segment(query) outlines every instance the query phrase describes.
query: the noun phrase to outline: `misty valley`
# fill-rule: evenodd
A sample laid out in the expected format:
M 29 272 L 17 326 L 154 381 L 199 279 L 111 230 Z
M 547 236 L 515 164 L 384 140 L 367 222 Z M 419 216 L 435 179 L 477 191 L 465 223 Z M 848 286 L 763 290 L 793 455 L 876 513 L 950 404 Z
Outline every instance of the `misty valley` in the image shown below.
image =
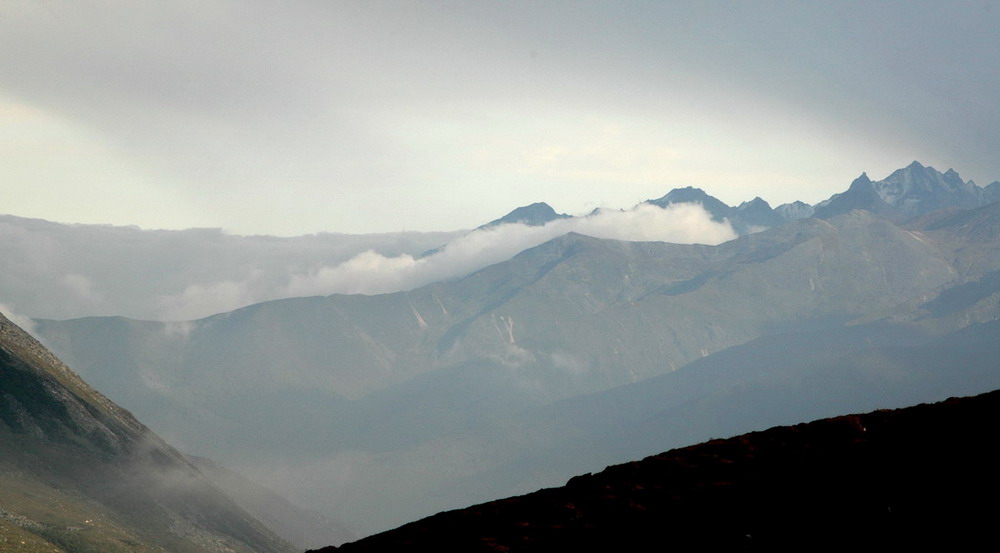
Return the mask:
M 641 550 L 659 526 L 674 521 L 678 543 L 692 545 L 709 534 L 717 547 L 786 546 L 791 539 L 812 539 L 843 511 L 858 514 L 859 525 L 836 543 L 875 534 L 884 545 L 935 520 L 980 536 L 997 510 L 943 509 L 998 487 L 981 442 L 993 437 L 1000 369 L 1000 181 L 984 186 L 915 162 L 877 181 L 864 174 L 825 201 L 771 206 L 759 197 L 732 207 L 697 188 L 681 188 L 628 209 L 568 216 L 543 203 L 530 204 L 469 231 L 368 235 L 236 236 L 205 229 L 174 231 L 58 223 L 0 214 L 0 551 L 125 552 L 289 552 L 338 546 L 338 550 L 547 551 L 555 544 Z M 929 477 L 922 497 L 909 484 L 934 470 L 959 472 L 952 483 Z M 816 503 L 813 519 L 787 506 L 795 501 Z M 977 398 L 891 412 L 887 410 L 982 394 Z M 774 496 L 751 518 L 755 498 Z

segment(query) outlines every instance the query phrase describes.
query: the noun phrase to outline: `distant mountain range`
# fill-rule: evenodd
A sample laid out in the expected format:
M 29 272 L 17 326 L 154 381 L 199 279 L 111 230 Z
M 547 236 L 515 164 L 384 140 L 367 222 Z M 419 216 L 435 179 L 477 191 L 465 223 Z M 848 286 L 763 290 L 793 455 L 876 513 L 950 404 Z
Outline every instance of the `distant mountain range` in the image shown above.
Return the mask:
M 815 213 L 817 217 L 826 218 L 855 209 L 863 209 L 899 221 L 908 219 L 942 209 L 969 209 L 1000 201 L 1000 182 L 994 182 L 982 189 L 972 181 L 963 181 L 957 172 L 951 169 L 942 174 L 931 167 L 925 167 L 915 161 L 905 168 L 894 171 L 890 176 L 880 181 L 872 181 L 864 173 L 854 181 L 846 192 L 834 196 L 816 206 Z
M 65 319 L 97 315 L 113 315 L 145 320 L 193 320 L 274 299 L 315 295 L 393 292 L 417 288 L 433 282 L 460 278 L 570 230 L 592 234 L 615 227 L 625 228 L 630 215 L 650 213 L 642 207 L 670 205 L 685 201 L 701 204 L 717 221 L 728 221 L 711 232 L 678 216 L 672 225 L 648 221 L 631 231 L 599 234 L 606 238 L 715 244 L 730 239 L 729 225 L 738 235 L 758 231 L 811 215 L 814 208 L 799 201 L 772 208 L 759 198 L 731 207 L 698 189 L 682 188 L 626 210 L 600 209 L 584 216 L 570 217 L 541 202 L 521 207 L 474 230 L 431 233 L 400 233 L 365 235 L 320 234 L 290 238 L 228 235 L 219 229 L 153 230 L 103 225 L 69 225 L 0 214 L 0 284 L 0 308 L 35 318 Z M 1000 184 L 981 187 L 964 182 L 965 197 L 953 191 L 932 193 L 917 187 L 898 202 L 925 210 L 950 206 L 962 209 L 995 201 Z M 819 204 L 827 216 L 844 212 L 845 203 L 887 216 L 888 204 L 866 203 L 846 192 Z M 909 180 L 890 176 L 885 182 L 921 182 L 921 174 L 931 175 L 930 184 L 961 181 L 952 170 L 947 179 L 932 168 L 913 164 L 893 175 L 909 175 Z M 691 232 L 663 232 L 664 226 L 691 228 Z M 911 202 L 919 191 L 928 199 Z
M 650 203 L 694 201 L 748 233 L 718 246 L 613 241 L 569 233 L 457 280 L 440 282 L 407 292 L 371 296 L 337 295 L 272 301 L 194 321 L 167 323 L 112 317 L 36 321 L 35 333 L 90 381 L 184 449 L 216 458 L 345 523 L 364 535 L 441 510 L 557 484 L 572 475 L 717 436 L 850 412 L 983 392 L 999 387 L 1000 303 L 1000 204 L 986 202 L 999 186 L 983 188 L 914 163 L 877 184 L 860 177 L 848 191 L 814 207 L 790 203 L 773 210 L 760 199 L 731 208 L 696 189 L 680 189 Z M 540 205 L 512 217 L 528 224 L 542 224 L 556 212 Z M 837 207 L 872 199 L 866 210 Z
M 932 547 L 974 549 L 993 539 L 995 520 L 1000 511 L 989 499 L 1000 492 L 1000 480 L 991 462 L 995 422 L 1000 415 L 1000 391 L 893 411 L 882 410 L 766 430 L 682 448 L 572 479 L 564 486 L 443 513 L 337 548 L 323 548 L 313 553 L 384 551 L 493 552 L 706 550 L 789 550 L 866 547 L 894 549 Z
M 950 168 L 944 173 L 915 161 L 908 166 L 897 170 L 881 181 L 872 181 L 864 173 L 851 184 L 849 189 L 813 206 L 798 202 L 784 204 L 772 209 L 767 202 L 758 197 L 733 208 L 699 189 L 689 187 L 674 190 L 661 198 L 647 202 L 662 207 L 674 203 L 699 203 L 717 220 L 729 220 L 739 235 L 778 226 L 792 220 L 813 216 L 825 219 L 857 209 L 865 210 L 897 221 L 901 221 L 942 209 L 969 209 L 1000 201 L 1000 180 L 982 188 L 971 181 L 963 181 L 957 172 Z
M 971 181 L 963 181 L 956 171 L 949 169 L 944 173 L 915 161 L 908 166 L 897 170 L 881 181 L 873 181 L 864 173 L 853 182 L 849 189 L 813 206 L 798 201 L 773 207 L 759 196 L 735 206 L 730 206 L 701 189 L 692 187 L 676 188 L 660 198 L 648 200 L 644 203 L 664 208 L 673 204 L 692 203 L 702 205 L 715 221 L 728 221 L 737 233 L 741 235 L 779 226 L 790 221 L 813 216 L 824 219 L 856 209 L 862 209 L 897 221 L 901 221 L 942 209 L 969 209 L 1000 201 L 1000 181 L 996 181 L 983 188 Z M 558 213 L 546 203 L 536 203 L 516 209 L 504 216 L 478 228 L 488 228 L 506 223 L 520 223 L 530 225 L 542 225 L 553 220 L 572 217 Z

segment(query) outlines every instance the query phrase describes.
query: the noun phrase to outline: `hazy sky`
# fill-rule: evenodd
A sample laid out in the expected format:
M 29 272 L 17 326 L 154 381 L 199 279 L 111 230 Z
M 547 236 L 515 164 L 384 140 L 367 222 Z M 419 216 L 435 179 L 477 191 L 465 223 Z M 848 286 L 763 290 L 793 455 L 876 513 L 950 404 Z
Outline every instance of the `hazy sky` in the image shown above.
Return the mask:
M 85 1 L 62 2 L 6 0 L 0 4 L 0 212 L 65 222 L 135 224 L 148 228 L 221 227 L 231 232 L 283 234 L 471 228 L 528 202 L 547 201 L 560 211 L 579 214 L 599 206 L 628 207 L 679 186 L 696 185 L 732 204 L 760 195 L 774 205 L 799 198 L 811 204 L 845 188 L 863 170 L 878 179 L 916 159 L 942 170 L 952 167 L 983 186 L 1000 176 L 1000 2 L 441 2 Z

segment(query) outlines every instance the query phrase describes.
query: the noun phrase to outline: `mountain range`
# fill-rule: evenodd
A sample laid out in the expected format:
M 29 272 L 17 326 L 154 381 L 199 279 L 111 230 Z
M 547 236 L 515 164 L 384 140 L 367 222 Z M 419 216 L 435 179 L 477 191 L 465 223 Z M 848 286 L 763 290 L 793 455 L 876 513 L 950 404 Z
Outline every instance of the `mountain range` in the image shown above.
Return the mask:
M 160 322 L 111 317 L 34 321 L 34 333 L 89 381 L 184 450 L 211 457 L 347 525 L 362 536 L 442 510 L 558 484 L 571 476 L 702 440 L 828 416 L 984 392 L 1000 386 L 996 369 L 1000 286 L 1000 205 L 989 202 L 1000 185 L 979 186 L 915 163 L 876 183 L 862 175 L 847 191 L 815 206 L 788 204 L 772 209 L 759 198 L 732 208 L 695 189 L 678 189 L 650 204 L 697 203 L 744 234 L 720 245 L 616 241 L 569 233 L 466 276 L 394 294 L 286 298 L 187 322 Z M 562 217 L 548 206 L 536 205 L 507 219 L 536 226 Z
M 815 213 L 816 217 L 826 218 L 855 209 L 863 209 L 899 221 L 908 219 L 945 208 L 969 209 L 1000 201 L 1000 182 L 994 182 L 982 189 L 972 181 L 963 181 L 957 172 L 951 169 L 943 173 L 915 161 L 905 168 L 897 170 L 881 181 L 873 181 L 864 173 L 854 181 L 846 192 L 834 196 L 816 206 Z
M 729 206 L 699 189 L 690 187 L 673 190 L 665 196 L 647 202 L 661 207 L 676 203 L 699 203 L 717 220 L 728 220 L 740 235 L 778 226 L 792 220 L 813 216 L 825 219 L 857 209 L 868 211 L 899 222 L 942 209 L 969 209 L 1000 201 L 1000 181 L 996 181 L 983 188 L 972 181 L 964 181 L 952 168 L 943 173 L 914 161 L 906 167 L 895 171 L 881 181 L 873 181 L 864 173 L 852 182 L 847 190 L 813 206 L 800 202 L 784 204 L 772 209 L 767 202 L 758 197 L 734 207 Z

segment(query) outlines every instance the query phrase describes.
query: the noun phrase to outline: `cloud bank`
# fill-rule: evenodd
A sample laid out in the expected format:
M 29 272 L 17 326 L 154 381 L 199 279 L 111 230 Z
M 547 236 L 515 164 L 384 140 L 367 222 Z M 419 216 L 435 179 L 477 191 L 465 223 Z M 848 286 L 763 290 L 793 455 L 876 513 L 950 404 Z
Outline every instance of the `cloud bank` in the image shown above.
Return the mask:
M 61 319 L 99 315 L 120 315 L 134 318 L 170 321 L 193 320 L 268 300 L 300 296 L 339 294 L 377 294 L 408 290 L 439 281 L 458 278 L 510 258 L 520 252 L 570 232 L 616 240 L 716 244 L 736 236 L 729 224 L 714 222 L 700 205 L 675 204 L 664 209 L 644 203 L 628 211 L 602 210 L 588 216 L 556 220 L 542 226 L 510 224 L 467 232 L 366 235 L 314 235 L 291 238 L 230 236 L 216 229 L 192 229 L 184 231 L 146 231 L 131 227 L 65 225 L 6 216 L 0 217 L 0 255 L 6 262 L 0 269 L 3 284 L 0 299 L 13 311 L 28 317 Z
M 285 291 L 288 296 L 343 294 L 370 294 L 387 293 L 413 289 L 433 282 L 458 278 L 485 267 L 508 259 L 525 250 L 567 233 L 574 232 L 600 238 L 630 241 L 662 241 L 666 242 L 716 244 L 735 238 L 736 234 L 728 222 L 715 222 L 699 204 L 673 204 L 664 209 L 648 204 L 641 204 L 629 211 L 601 210 L 589 216 L 551 221 L 543 226 L 529 226 L 522 224 L 506 224 L 474 231 L 451 242 L 432 255 L 420 258 L 409 255 L 388 257 L 369 250 L 343 263 L 322 267 L 307 274 L 294 275 Z
M 0 314 L 3 314 L 6 318 L 19 327 L 30 334 L 34 335 L 35 322 L 31 318 L 16 312 L 7 305 L 0 302 Z

